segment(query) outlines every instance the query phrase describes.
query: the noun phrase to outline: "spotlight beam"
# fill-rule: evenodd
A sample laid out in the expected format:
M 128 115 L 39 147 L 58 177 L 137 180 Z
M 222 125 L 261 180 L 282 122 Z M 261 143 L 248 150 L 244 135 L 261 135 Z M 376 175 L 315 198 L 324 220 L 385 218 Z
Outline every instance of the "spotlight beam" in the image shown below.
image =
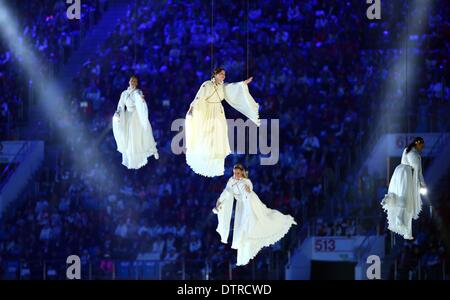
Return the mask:
M 87 133 L 89 132 L 79 118 L 69 112 L 70 104 L 64 99 L 65 95 L 58 83 L 40 73 L 43 67 L 29 42 L 22 38 L 17 19 L 13 16 L 11 11 L 4 2 L 4 0 L 0 0 L 0 33 L 2 37 L 15 56 L 20 65 L 23 67 L 27 75 L 33 82 L 37 92 L 38 102 L 47 118 L 52 121 L 57 125 L 57 132 L 59 136 L 67 145 L 76 147 L 72 159 L 76 166 L 86 170 L 91 170 L 95 162 L 104 168 L 109 166 L 103 162 L 102 156 L 96 148 L 97 143 L 93 140 L 90 140 Z M 101 187 L 105 184 L 100 182 L 94 186 Z M 83 143 L 72 143 L 77 140 Z M 114 172 L 106 172 L 110 175 Z M 101 180 L 98 178 L 92 178 L 95 180 Z M 112 178 L 108 178 L 111 182 Z

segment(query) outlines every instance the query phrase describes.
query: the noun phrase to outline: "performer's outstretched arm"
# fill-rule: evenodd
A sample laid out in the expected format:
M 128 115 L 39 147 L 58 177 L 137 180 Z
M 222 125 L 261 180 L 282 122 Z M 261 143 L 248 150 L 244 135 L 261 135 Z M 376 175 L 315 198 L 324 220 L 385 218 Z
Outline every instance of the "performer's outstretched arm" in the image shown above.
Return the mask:
M 259 113 L 259 105 L 254 99 L 251 95 L 248 88 L 248 84 L 253 81 L 253 77 L 247 78 L 247 80 L 235 83 L 225 84 L 224 86 L 225 100 L 235 109 L 243 114 L 252 121 L 258 126 L 260 126 Z
M 253 78 L 254 77 L 252 77 L 248 78 L 248 79 L 243 82 L 248 85 L 249 84 L 252 82 Z

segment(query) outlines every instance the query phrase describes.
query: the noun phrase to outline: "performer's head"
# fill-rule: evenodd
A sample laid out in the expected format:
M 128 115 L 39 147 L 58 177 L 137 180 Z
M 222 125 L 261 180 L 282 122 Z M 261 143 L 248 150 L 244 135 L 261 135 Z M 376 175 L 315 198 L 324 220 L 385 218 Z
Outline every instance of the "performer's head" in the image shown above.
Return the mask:
M 138 77 L 136 75 L 133 75 L 130 77 L 129 84 L 131 88 L 136 88 L 138 84 Z
M 244 178 L 248 178 L 248 176 L 247 172 L 243 166 L 242 164 L 238 163 L 239 164 L 235 164 L 233 168 L 233 173 L 234 177 L 239 179 Z
M 217 67 L 213 72 L 212 75 L 212 79 L 219 83 L 223 83 L 225 79 L 225 69 L 221 67 Z
M 407 154 L 409 152 L 414 148 L 419 151 L 422 151 L 425 145 L 424 139 L 421 137 L 417 137 L 407 146 L 406 150 Z

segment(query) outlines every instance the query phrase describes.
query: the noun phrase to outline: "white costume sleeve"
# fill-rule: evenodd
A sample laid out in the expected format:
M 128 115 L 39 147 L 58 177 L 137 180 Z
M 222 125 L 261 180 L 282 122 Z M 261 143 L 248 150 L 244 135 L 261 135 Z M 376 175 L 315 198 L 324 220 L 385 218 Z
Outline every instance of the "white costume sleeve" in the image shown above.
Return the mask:
M 224 85 L 225 100 L 235 109 L 243 114 L 248 118 L 254 122 L 258 126 L 260 126 L 259 113 L 259 105 L 252 97 L 249 92 L 248 85 L 241 81 L 242 82 L 225 84 Z
M 202 84 L 197 93 L 194 100 L 191 102 L 190 107 L 192 107 L 198 103 L 201 100 L 205 98 L 206 98 L 207 90 L 207 86 L 208 82 L 207 81 Z
M 409 165 L 408 159 L 407 157 L 406 148 L 405 148 L 402 153 L 401 162 L 401 164 Z
M 119 112 L 119 113 L 124 111 L 125 109 L 125 92 L 122 92 L 121 94 L 117 108 L 116 113 Z
M 218 218 L 218 225 L 216 230 L 221 237 L 221 242 L 226 244 L 228 239 L 232 213 L 233 203 L 234 198 L 230 183 L 232 179 L 230 179 L 227 184 L 226 188 L 224 190 L 221 194 L 218 200 L 220 204 L 217 214 Z
M 142 96 L 143 96 L 143 94 L 141 90 L 137 90 L 134 94 L 134 96 L 135 104 L 139 119 L 140 123 L 142 126 L 145 131 L 149 128 L 148 113 L 148 108 L 146 103 Z
M 245 185 L 249 186 L 250 190 L 250 194 L 253 190 L 253 186 L 252 183 L 250 179 L 246 178 L 245 181 Z
M 415 172 L 417 172 L 418 179 L 421 187 L 426 187 L 426 186 L 422 172 L 422 166 L 421 159 L 420 155 L 416 152 L 415 151 L 411 151 L 408 156 L 408 159 Z
M 126 145 L 126 122 L 125 105 L 124 101 L 125 97 L 125 93 L 122 93 L 115 113 L 112 120 L 112 125 L 113 133 L 117 146 L 117 150 L 122 153 L 124 152 Z

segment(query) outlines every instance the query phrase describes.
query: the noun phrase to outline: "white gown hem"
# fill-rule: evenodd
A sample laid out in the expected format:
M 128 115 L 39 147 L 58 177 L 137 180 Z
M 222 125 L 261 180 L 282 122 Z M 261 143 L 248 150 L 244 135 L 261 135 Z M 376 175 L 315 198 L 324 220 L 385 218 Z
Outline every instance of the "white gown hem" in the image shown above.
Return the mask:
M 258 239 L 246 238 L 249 240 L 265 240 L 258 249 L 251 252 L 254 252 L 250 255 L 249 259 L 244 262 L 240 262 L 235 265 L 240 266 L 246 265 L 253 259 L 254 259 L 261 250 L 266 247 L 269 247 L 275 244 L 279 241 L 284 238 L 284 237 L 289 231 L 291 229 L 292 225 L 297 225 L 297 224 L 293 218 L 291 217 L 291 221 L 286 223 L 287 226 L 281 231 L 277 233 L 263 239 Z

